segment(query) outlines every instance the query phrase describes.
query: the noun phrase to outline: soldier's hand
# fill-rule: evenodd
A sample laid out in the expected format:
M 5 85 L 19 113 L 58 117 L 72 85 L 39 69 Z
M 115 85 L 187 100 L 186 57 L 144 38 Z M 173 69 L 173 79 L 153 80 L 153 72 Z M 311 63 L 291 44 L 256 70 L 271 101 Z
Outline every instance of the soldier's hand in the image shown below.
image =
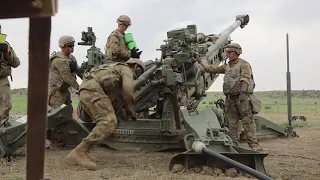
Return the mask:
M 70 63 L 69 64 L 71 73 L 75 72 L 77 69 L 77 62 L 74 60 L 70 60 Z
M 7 43 L 0 43 L 0 52 L 3 53 L 7 53 L 8 52 L 8 48 L 9 48 Z
M 137 51 L 140 50 L 135 48 L 131 50 L 131 57 L 134 58 L 140 59 L 140 54 L 141 56 L 142 51 Z
M 132 119 L 134 122 L 136 119 L 135 113 L 132 108 L 130 108 L 126 110 L 127 117 Z
M 249 100 L 249 96 L 247 92 L 243 91 L 241 91 L 239 97 L 239 101 Z

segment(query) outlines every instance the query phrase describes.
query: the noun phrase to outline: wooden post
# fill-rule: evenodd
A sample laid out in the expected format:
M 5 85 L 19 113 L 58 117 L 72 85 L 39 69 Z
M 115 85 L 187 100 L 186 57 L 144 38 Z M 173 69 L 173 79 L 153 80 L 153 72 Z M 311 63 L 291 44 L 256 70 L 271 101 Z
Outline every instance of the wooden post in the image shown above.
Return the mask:
M 29 30 L 29 60 L 28 99 L 28 106 L 27 113 L 28 117 L 27 124 L 27 166 L 26 180 L 43 180 L 44 172 L 44 165 L 45 143 L 46 135 L 47 113 L 48 78 L 49 64 L 49 53 L 51 29 L 51 18 L 57 11 L 57 0 L 11 0 L 6 2 L 5 6 L 0 6 L 0 19 L 30 17 Z
M 33 40 L 29 42 L 29 70 L 28 93 L 28 106 L 27 111 L 28 115 L 27 134 L 27 180 L 38 180 L 43 179 L 44 173 L 44 160 L 47 120 L 47 107 L 48 85 L 49 63 L 50 34 L 51 32 L 51 17 L 47 17 L 43 18 L 30 18 L 30 22 L 29 39 Z

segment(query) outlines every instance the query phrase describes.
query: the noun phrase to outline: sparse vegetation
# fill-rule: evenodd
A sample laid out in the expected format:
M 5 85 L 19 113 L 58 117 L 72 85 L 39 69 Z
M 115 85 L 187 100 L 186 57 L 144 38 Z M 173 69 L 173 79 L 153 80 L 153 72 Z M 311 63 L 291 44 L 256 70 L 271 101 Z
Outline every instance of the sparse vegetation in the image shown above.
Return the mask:
M 315 171 L 319 165 L 317 150 L 320 144 L 319 138 L 319 124 L 320 100 L 319 91 L 294 91 L 292 100 L 293 116 L 304 116 L 308 119 L 305 121 L 297 120 L 292 122 L 294 129 L 300 138 L 288 139 L 277 139 L 259 142 L 270 153 L 265 159 L 265 165 L 268 173 L 277 179 L 316 179 L 320 171 Z M 206 178 L 205 175 L 182 173 L 180 174 L 168 173 L 167 161 L 164 159 L 170 159 L 173 154 L 168 152 L 144 153 L 138 154 L 134 152 L 119 153 L 109 149 L 101 148 L 96 148 L 89 154 L 98 159 L 101 169 L 93 173 L 80 169 L 76 166 L 72 166 L 65 160 L 65 156 L 71 149 L 61 149 L 53 148 L 46 151 L 45 177 L 52 179 L 64 179 L 67 177 L 70 179 L 80 179 L 104 179 L 108 178 L 127 179 L 133 173 L 121 174 L 124 167 L 126 172 L 135 172 L 134 177 L 141 177 L 169 179 L 199 179 Z M 257 96 L 262 100 L 262 110 L 260 115 L 282 126 L 288 126 L 288 122 L 286 93 L 283 91 L 271 91 L 267 92 L 257 92 Z M 23 179 L 25 170 L 25 159 L 23 155 L 15 159 L 14 164 L 9 165 L 3 164 L 0 171 L 1 179 Z M 27 110 L 27 96 L 25 88 L 12 91 L 13 108 L 11 114 L 26 114 Z M 200 103 L 199 108 L 215 106 L 214 101 L 225 98 L 222 92 L 212 92 Z M 76 108 L 78 101 L 77 96 L 73 94 L 73 104 Z M 157 164 L 157 168 L 153 168 L 153 163 Z M 154 162 L 150 164 L 150 159 Z M 122 168 L 118 168 L 120 163 Z M 244 142 L 243 146 L 247 146 Z M 24 148 L 21 152 L 25 152 Z M 152 168 L 152 172 L 148 171 Z
M 272 120 L 281 125 L 287 122 L 287 106 L 286 91 L 266 91 L 264 92 L 256 92 L 257 96 L 261 99 L 262 103 L 262 109 L 260 114 Z M 302 90 L 300 91 L 293 91 L 292 96 L 292 113 L 297 116 L 302 115 L 306 116 L 308 123 L 308 116 L 320 116 L 320 90 Z M 27 114 L 27 89 L 13 89 L 12 94 L 13 108 L 11 114 Z M 222 92 L 209 92 L 207 97 L 199 104 L 199 109 L 209 106 L 215 106 L 214 101 L 217 101 L 219 99 L 226 99 Z M 76 108 L 79 101 L 76 95 L 73 93 L 72 99 L 74 108 Z M 305 126 L 311 124 L 301 124 L 299 119 L 295 122 L 293 122 L 294 126 Z
M 297 121 L 299 122 L 294 122 L 292 123 L 292 127 L 295 127 L 293 128 L 298 127 L 311 127 L 312 125 L 312 123 L 308 122 L 301 122 Z M 279 123 L 279 125 L 284 127 L 288 127 L 289 123 L 288 125 L 288 122 L 281 122 L 283 123 Z

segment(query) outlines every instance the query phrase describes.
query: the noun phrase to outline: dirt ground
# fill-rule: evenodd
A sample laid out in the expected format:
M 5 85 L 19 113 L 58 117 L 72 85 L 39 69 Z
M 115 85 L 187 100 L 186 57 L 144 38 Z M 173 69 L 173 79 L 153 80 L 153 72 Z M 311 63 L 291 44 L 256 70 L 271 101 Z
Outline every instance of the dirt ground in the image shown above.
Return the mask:
M 197 173 L 189 173 L 185 172 L 179 173 L 173 173 L 168 170 L 170 159 L 175 152 L 152 153 L 138 152 L 124 152 L 122 153 L 104 148 L 101 147 L 92 149 L 90 155 L 97 159 L 99 168 L 97 171 L 88 171 L 85 169 L 71 164 L 64 159 L 70 150 L 61 150 L 53 148 L 46 151 L 45 166 L 45 178 L 53 180 L 84 180 L 89 179 L 100 180 L 111 179 L 115 180 L 136 179 L 168 180 L 173 179 L 181 180 L 186 179 L 192 179 L 203 180 L 216 178 L 217 179 L 248 179 L 243 176 L 234 178 L 224 177 L 214 177 L 209 175 L 205 175 Z M 315 118 L 311 119 L 306 120 L 313 125 L 310 127 L 300 127 L 294 129 L 299 136 L 298 138 L 288 139 L 266 140 L 259 143 L 270 153 L 264 160 L 266 169 L 269 174 L 276 179 L 306 179 L 310 180 L 315 179 L 320 179 L 320 119 Z M 13 161 L 9 163 L 2 160 L 0 167 L 0 180 L 14 180 L 25 179 L 26 165 L 24 148 L 17 152 L 17 155 Z

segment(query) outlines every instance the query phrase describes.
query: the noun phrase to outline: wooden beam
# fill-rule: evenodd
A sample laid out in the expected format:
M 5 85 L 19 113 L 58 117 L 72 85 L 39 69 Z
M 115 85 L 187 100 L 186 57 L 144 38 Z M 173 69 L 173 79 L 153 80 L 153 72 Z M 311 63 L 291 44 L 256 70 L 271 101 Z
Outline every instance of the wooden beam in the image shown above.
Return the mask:
M 27 162 L 26 169 L 27 167 L 26 180 L 43 180 L 44 172 L 45 146 L 47 122 L 47 106 L 49 63 L 50 38 L 51 32 L 51 18 L 57 11 L 57 4 L 58 0 L 10 0 L 0 6 L 0 19 L 17 18 L 22 18 L 26 17 L 30 18 L 29 27 L 29 57 L 28 98 L 27 113 L 28 117 L 27 126 Z
M 0 5 L 0 19 L 15 18 L 25 18 L 48 17 L 53 16 L 56 12 L 57 14 L 57 0 L 8 0 L 10 1 L 6 1 Z
M 29 31 L 29 39 L 33 40 L 29 42 L 29 70 L 28 93 L 28 105 L 27 112 L 28 116 L 27 127 L 27 180 L 38 180 L 43 179 L 44 173 L 45 142 L 46 138 L 47 118 L 47 98 L 48 94 L 49 62 L 50 35 L 51 33 L 51 17 L 45 17 L 43 18 L 30 18 Z

